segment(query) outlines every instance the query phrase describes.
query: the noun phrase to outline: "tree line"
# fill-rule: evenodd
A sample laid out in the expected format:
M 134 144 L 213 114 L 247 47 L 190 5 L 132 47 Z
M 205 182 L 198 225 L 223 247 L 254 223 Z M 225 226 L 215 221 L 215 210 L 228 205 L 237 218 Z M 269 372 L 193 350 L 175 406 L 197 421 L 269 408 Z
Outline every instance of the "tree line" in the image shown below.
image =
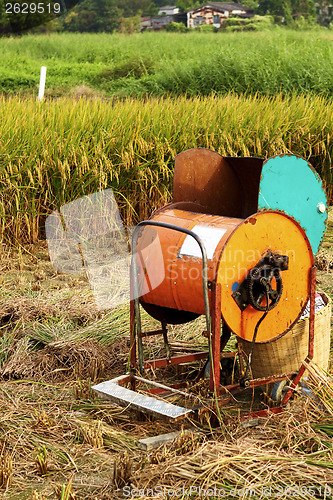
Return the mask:
M 140 16 L 157 16 L 160 7 L 166 4 L 166 0 L 45 0 L 41 4 L 36 0 L 31 1 L 23 0 L 7 0 L 0 0 L 0 34 L 19 33 L 33 29 L 37 31 L 110 32 L 123 28 L 125 32 L 129 26 L 139 26 Z M 309 24 L 319 23 L 327 26 L 333 17 L 333 10 L 328 0 L 318 0 L 315 5 L 314 0 L 242 0 L 241 4 L 253 10 L 255 14 L 274 16 L 275 22 L 291 26 L 297 19 L 302 18 Z M 182 13 L 205 3 L 199 0 L 176 0 L 173 2 Z

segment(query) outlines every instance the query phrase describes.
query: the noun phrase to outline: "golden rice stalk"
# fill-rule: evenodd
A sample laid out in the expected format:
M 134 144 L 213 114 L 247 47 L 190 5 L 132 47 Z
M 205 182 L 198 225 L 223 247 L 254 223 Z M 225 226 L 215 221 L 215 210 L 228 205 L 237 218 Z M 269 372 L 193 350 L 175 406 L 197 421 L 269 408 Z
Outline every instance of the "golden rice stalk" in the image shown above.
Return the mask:
M 91 380 L 87 379 L 89 380 L 77 380 L 74 386 L 74 391 L 75 399 L 79 400 L 83 399 L 85 400 L 89 400 L 94 399 L 95 395 L 95 394 L 91 388 Z
M 127 450 L 116 457 L 114 461 L 113 472 L 113 482 L 115 486 L 119 489 L 130 483 L 132 471 L 132 460 L 129 458 Z
M 31 500 L 46 500 L 46 498 L 42 493 L 35 490 L 33 490 L 31 496 Z
M 285 486 L 291 487 L 295 485 L 300 491 L 310 484 L 316 484 L 324 490 L 325 486 L 332 483 L 331 459 L 324 460 L 313 455 L 308 458 L 296 453 L 287 453 L 282 449 L 270 449 L 267 442 L 262 447 L 253 439 L 243 437 L 231 443 L 226 440 L 220 442 L 215 440 L 205 443 L 194 452 L 187 455 L 170 457 L 164 462 L 136 470 L 130 482 L 137 488 L 152 487 L 157 484 L 168 487 L 175 490 L 183 487 L 188 490 L 192 487 L 192 494 L 201 490 L 212 491 L 215 487 L 221 491 L 220 496 L 228 497 L 247 498 L 252 495 L 258 498 L 272 498 L 284 491 Z M 306 494 L 302 494 L 299 498 L 306 499 Z M 214 492 L 206 495 L 214 497 Z M 290 498 L 290 496 L 280 496 L 280 498 Z
M 1 455 L 0 460 L 0 485 L 1 489 L 5 489 L 6 490 L 12 485 L 13 475 L 13 462 L 12 457 L 9 453 L 5 452 Z
M 103 441 L 102 422 L 98 421 L 92 425 L 82 425 L 80 430 L 82 435 L 83 443 L 86 443 L 90 445 L 94 448 L 99 448 L 103 447 Z
M 72 491 L 72 487 L 73 473 L 69 478 L 67 484 L 61 484 L 63 485 L 56 484 L 53 486 L 56 497 L 57 500 L 77 500 L 77 496 L 76 496 L 75 492 Z
M 44 447 L 38 448 L 36 455 L 36 461 L 38 469 L 38 473 L 43 476 L 45 476 L 49 471 L 48 465 L 49 457 L 45 445 L 42 446 Z
M 46 428 L 53 427 L 51 426 L 55 424 L 54 423 L 53 421 L 44 409 L 38 412 L 35 409 L 34 414 L 35 412 L 36 421 L 35 426 L 37 427 L 41 427 Z

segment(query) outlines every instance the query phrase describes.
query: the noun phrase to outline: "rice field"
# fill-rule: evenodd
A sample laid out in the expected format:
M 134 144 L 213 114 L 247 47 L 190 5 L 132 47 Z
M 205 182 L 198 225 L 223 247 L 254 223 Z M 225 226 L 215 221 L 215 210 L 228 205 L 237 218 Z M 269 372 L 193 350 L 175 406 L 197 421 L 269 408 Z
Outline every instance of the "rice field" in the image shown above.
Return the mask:
M 228 95 L 224 96 L 163 98 L 98 100 L 61 98 L 40 103 L 30 98 L 9 97 L 0 99 L 0 233 L 4 242 L 12 244 L 35 242 L 43 236 L 45 216 L 56 208 L 83 195 L 110 187 L 114 190 L 125 224 L 129 225 L 148 217 L 152 211 L 169 200 L 172 187 L 174 157 L 180 152 L 193 147 L 211 148 L 226 156 L 248 156 L 267 157 L 282 153 L 291 153 L 299 155 L 310 161 L 325 182 L 328 195 L 332 196 L 332 152 L 333 104 L 323 96 L 260 97 Z

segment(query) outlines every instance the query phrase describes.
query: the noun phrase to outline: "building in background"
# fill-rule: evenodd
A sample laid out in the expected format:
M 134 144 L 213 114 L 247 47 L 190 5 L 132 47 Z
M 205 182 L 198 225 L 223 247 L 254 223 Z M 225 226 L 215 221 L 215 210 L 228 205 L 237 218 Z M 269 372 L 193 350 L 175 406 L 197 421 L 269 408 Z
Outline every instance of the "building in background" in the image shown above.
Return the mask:
M 166 6 L 160 8 L 158 16 L 141 18 L 141 31 L 149 30 L 158 31 L 166 28 L 167 25 L 173 22 L 182 23 L 186 26 L 187 22 L 187 16 L 186 12 L 180 13 L 178 8 L 173 6 Z M 170 13 L 161 15 L 160 16 L 161 11 L 166 11 Z
M 171 15 L 171 16 L 179 13 L 179 8 L 175 6 L 170 6 L 166 5 L 168 6 L 163 6 L 159 8 L 158 15 L 161 16 L 167 16 Z
M 163 29 L 169 24 L 174 21 L 174 16 L 170 15 L 163 15 L 165 16 L 152 17 L 151 20 L 151 29 L 155 31 L 157 31 Z
M 142 17 L 140 21 L 141 25 L 141 31 L 145 31 L 147 29 L 151 29 L 152 25 L 151 17 Z
M 164 6 L 159 9 L 158 17 L 146 18 L 141 18 L 141 31 L 148 29 L 156 31 L 166 28 L 167 25 L 173 22 L 182 22 L 187 28 L 194 28 L 201 25 L 212 25 L 220 29 L 222 22 L 231 15 L 241 18 L 250 18 L 254 16 L 253 10 L 235 3 L 211 2 L 190 10 L 184 13 L 179 13 L 179 9 L 175 6 Z
M 223 20 L 228 18 L 230 15 L 245 18 L 253 17 L 253 10 L 238 4 L 234 3 L 212 2 L 193 9 L 187 12 L 187 28 L 194 28 L 201 25 L 209 24 L 219 28 L 223 22 Z

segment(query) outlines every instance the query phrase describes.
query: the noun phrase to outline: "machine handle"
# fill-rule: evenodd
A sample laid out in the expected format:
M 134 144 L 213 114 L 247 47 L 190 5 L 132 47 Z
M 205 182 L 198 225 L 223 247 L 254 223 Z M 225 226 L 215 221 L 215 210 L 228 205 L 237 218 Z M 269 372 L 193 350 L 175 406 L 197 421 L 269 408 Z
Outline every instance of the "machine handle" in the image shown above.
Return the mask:
M 203 293 L 207 331 L 211 332 L 211 322 L 209 306 L 208 285 L 207 269 L 208 269 L 206 249 L 200 237 L 192 231 L 182 227 L 166 223 L 146 220 L 141 222 L 135 227 L 132 238 L 132 256 L 131 269 L 134 298 L 135 315 L 137 319 L 137 328 L 138 348 L 140 372 L 143 373 L 143 350 L 141 334 L 141 322 L 139 302 L 137 266 L 135 255 L 139 229 L 143 226 L 156 226 L 184 233 L 194 238 L 197 242 L 200 248 L 202 255 L 202 269 L 203 289 Z

